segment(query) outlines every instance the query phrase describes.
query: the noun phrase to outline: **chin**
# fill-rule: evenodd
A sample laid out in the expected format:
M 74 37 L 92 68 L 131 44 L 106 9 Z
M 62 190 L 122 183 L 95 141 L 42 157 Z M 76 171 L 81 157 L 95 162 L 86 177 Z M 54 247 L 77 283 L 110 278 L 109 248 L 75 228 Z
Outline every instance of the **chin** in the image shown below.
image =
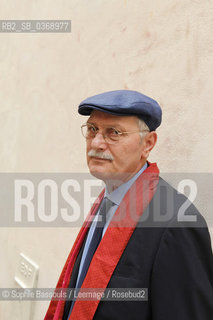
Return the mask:
M 99 179 L 105 182 L 105 183 L 109 183 L 114 181 L 119 182 L 121 182 L 123 177 L 123 175 L 118 174 L 118 173 L 106 171 L 107 170 L 98 170 L 94 168 L 90 168 L 90 171 L 91 175 L 92 175 L 98 179 Z
M 91 175 L 92 175 L 97 178 L 104 181 L 108 178 L 109 174 L 106 174 L 108 173 L 102 171 L 94 170 L 91 169 L 90 171 Z
M 99 179 L 103 180 L 107 179 L 110 174 L 110 172 L 109 168 L 108 163 L 104 162 L 99 163 L 99 161 L 96 161 L 92 159 L 88 164 L 89 170 L 92 175 Z

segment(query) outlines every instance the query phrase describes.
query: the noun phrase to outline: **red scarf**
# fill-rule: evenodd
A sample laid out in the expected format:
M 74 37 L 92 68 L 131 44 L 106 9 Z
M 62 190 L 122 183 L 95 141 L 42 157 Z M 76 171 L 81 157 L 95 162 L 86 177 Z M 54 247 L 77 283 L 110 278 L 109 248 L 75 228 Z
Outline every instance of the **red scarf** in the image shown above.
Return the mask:
M 94 255 L 81 288 L 103 288 L 103 292 L 107 286 L 113 272 L 116 267 L 123 252 L 134 230 L 139 219 L 151 200 L 156 190 L 159 178 L 159 171 L 156 163 L 149 163 L 148 168 L 140 175 L 127 192 L 115 213 Z M 83 225 L 78 235 L 66 262 L 59 279 L 56 288 L 68 288 L 73 267 L 78 254 L 86 235 L 91 222 L 91 217 L 95 215 L 104 195 L 104 189 L 93 205 L 90 212 Z M 95 300 L 85 301 L 77 299 L 75 303 L 71 314 L 69 320 L 92 320 L 100 300 Z M 44 320 L 62 320 L 65 301 L 62 300 L 58 301 L 51 300 L 50 304 Z

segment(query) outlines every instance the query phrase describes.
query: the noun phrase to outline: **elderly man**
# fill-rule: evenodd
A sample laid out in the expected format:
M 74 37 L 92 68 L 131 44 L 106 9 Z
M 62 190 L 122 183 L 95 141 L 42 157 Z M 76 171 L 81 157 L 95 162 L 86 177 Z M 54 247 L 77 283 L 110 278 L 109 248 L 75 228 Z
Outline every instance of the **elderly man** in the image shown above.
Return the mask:
M 157 139 L 156 128 L 161 124 L 161 109 L 156 101 L 136 91 L 120 90 L 103 93 L 84 100 L 79 106 L 79 113 L 90 117 L 82 127 L 82 132 L 87 142 L 87 162 L 91 174 L 105 182 L 106 187 L 95 202 L 86 221 L 81 229 L 58 281 L 57 288 L 84 288 L 97 289 L 124 288 L 128 289 L 147 288 L 147 299 L 107 300 L 99 298 L 83 301 L 79 298 L 75 298 L 71 301 L 52 301 L 44 320 L 92 319 L 99 320 L 133 319 L 150 320 L 208 320 L 213 319 L 213 263 L 210 239 L 206 223 L 192 203 L 187 207 L 184 214 L 180 215 L 180 210 L 187 199 L 159 177 L 159 171 L 156 164 L 147 161 L 150 152 L 156 144 Z

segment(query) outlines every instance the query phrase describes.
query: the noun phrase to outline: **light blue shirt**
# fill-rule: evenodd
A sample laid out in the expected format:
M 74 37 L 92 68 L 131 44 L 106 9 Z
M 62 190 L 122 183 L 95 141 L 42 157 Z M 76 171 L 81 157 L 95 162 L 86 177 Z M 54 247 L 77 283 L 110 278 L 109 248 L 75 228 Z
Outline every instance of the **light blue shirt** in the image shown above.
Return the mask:
M 121 185 L 111 193 L 108 192 L 107 188 L 105 189 L 105 193 L 104 197 L 106 197 L 114 203 L 114 204 L 107 213 L 105 226 L 104 227 L 102 237 L 103 237 L 107 229 L 114 214 L 121 202 L 127 192 L 131 186 L 142 173 L 148 166 L 147 162 L 130 180 L 129 180 Z M 87 252 L 92 238 L 96 225 L 99 214 L 99 210 L 92 222 L 89 230 L 81 260 L 79 268 L 78 276 L 76 284 L 76 288 L 78 288 L 79 276 L 80 276 Z

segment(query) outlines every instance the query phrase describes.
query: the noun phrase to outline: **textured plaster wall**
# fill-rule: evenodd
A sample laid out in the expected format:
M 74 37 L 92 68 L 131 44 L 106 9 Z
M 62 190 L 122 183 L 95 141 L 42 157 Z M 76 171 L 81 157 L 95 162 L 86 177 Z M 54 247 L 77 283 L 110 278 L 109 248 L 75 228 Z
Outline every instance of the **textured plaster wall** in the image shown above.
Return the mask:
M 181 0 L 94 0 L 32 1 L 2 1 L 0 5 L 0 19 L 72 19 L 72 33 L 60 34 L 0 34 L 0 161 L 0 172 L 86 172 L 84 141 L 80 134 L 79 125 L 85 121 L 77 113 L 77 105 L 84 97 L 108 90 L 121 89 L 132 89 L 140 91 L 155 98 L 163 107 L 163 122 L 159 132 L 158 143 L 149 160 L 157 162 L 162 172 L 212 172 L 213 154 L 212 104 L 213 100 L 213 41 L 212 37 L 213 21 L 213 0 Z M 76 236 L 78 229 L 28 229 L 2 228 L 0 234 L 1 255 L 0 274 L 0 287 L 16 287 L 14 276 L 19 253 L 23 252 L 40 266 L 38 287 L 54 287 L 66 258 Z M 0 319 L 30 319 L 26 313 L 27 302 L 0 302 Z M 38 320 L 43 318 L 49 302 L 34 302 L 31 319 Z M 212 201 L 210 193 L 205 201 Z

